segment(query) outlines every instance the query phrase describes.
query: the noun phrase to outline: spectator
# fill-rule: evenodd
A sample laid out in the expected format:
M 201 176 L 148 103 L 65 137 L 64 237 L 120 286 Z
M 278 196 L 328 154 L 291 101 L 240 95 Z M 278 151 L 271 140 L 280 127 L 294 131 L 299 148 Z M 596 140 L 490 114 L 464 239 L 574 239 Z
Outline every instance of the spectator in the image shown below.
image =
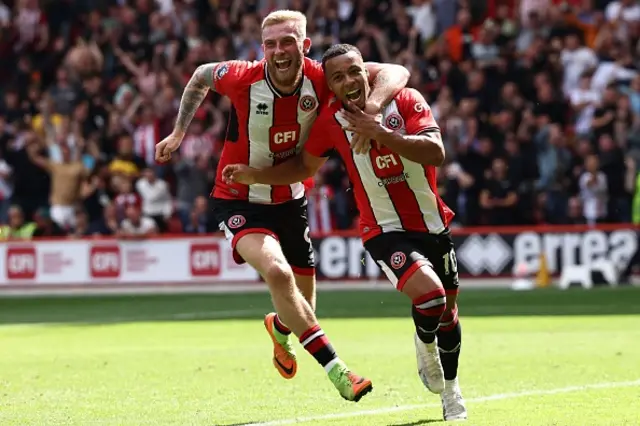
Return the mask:
M 580 80 L 587 71 L 595 70 L 598 63 L 597 58 L 593 50 L 583 45 L 580 39 L 580 35 L 575 32 L 571 32 L 565 38 L 564 47 L 561 53 L 561 60 L 564 70 L 564 74 L 563 89 L 565 96 L 569 97 L 574 89 L 578 88 Z
M 599 171 L 599 163 L 597 155 L 591 155 L 587 158 L 585 166 L 586 170 L 580 177 L 579 185 L 581 192 L 581 199 L 583 206 L 583 216 L 588 224 L 594 224 L 605 220 L 607 213 L 607 200 L 608 196 L 607 189 L 607 180 L 605 174 Z
M 109 166 L 110 172 L 115 175 L 124 176 L 128 178 L 137 178 L 139 175 L 141 170 L 145 168 L 146 166 L 145 160 L 133 152 L 133 140 L 131 136 L 127 134 L 124 134 L 118 138 L 117 145 L 117 152 Z
M 99 235 L 106 236 L 117 235 L 119 228 L 119 221 L 117 215 L 116 205 L 111 203 L 104 206 L 104 209 L 102 215 L 99 219 L 92 221 L 89 227 L 89 233 L 92 235 Z
M 203 196 L 198 196 L 195 200 L 192 208 L 189 214 L 189 219 L 184 228 L 184 232 L 190 234 L 201 234 L 213 231 L 208 217 L 209 216 L 207 199 Z
M 59 144 L 62 160 L 60 163 L 52 161 L 41 155 L 37 154 L 35 149 L 31 150 L 30 157 L 31 161 L 45 170 L 51 175 L 51 219 L 61 228 L 66 229 L 75 226 L 75 221 L 74 206 L 80 199 L 80 187 L 84 178 L 86 177 L 86 171 L 82 163 L 76 158 L 72 158 L 71 150 L 66 143 Z M 32 148 L 37 148 L 33 144 Z
M 58 237 L 65 236 L 66 234 L 65 230 L 60 227 L 56 222 L 52 220 L 49 209 L 45 208 L 41 208 L 36 211 L 34 216 L 36 227 L 33 233 L 33 237 Z M 75 223 L 75 216 L 74 221 Z
M 69 236 L 73 238 L 79 238 L 91 235 L 91 231 L 89 219 L 89 216 L 86 211 L 82 208 L 76 208 L 75 213 L 75 227 L 69 232 Z
M 579 197 L 571 197 L 568 203 L 568 207 L 567 218 L 565 222 L 570 225 L 582 225 L 586 224 L 583 214 L 583 208 L 581 200 Z
M 126 215 L 126 212 L 129 206 L 141 206 L 142 202 L 142 198 L 138 193 L 134 191 L 133 182 L 131 179 L 121 177 L 119 178 L 113 178 L 112 185 L 117 189 L 118 193 L 114 200 L 116 208 L 116 213 L 119 221 L 123 219 Z
M 129 205 L 126 209 L 126 218 L 121 223 L 117 234 L 119 238 L 128 239 L 144 239 L 155 235 L 159 231 L 154 220 L 142 214 L 140 207 L 136 205 Z
M 331 210 L 331 203 L 333 199 L 333 191 L 329 185 L 325 185 L 321 173 L 315 177 L 315 187 L 311 188 L 306 191 L 306 196 L 308 200 L 308 219 L 310 231 L 313 233 L 324 234 L 329 233 L 335 228 L 334 221 Z
M 177 205 L 178 213 L 184 225 L 187 223 L 191 208 L 194 204 L 197 198 L 209 194 L 214 180 L 214 175 L 210 165 L 210 159 L 205 155 L 196 156 L 195 161 L 189 161 L 174 152 L 173 157 L 174 171 L 177 176 Z
M 144 170 L 141 178 L 136 183 L 136 189 L 142 200 L 142 211 L 145 216 L 152 218 L 155 222 L 160 232 L 166 231 L 167 227 L 167 221 L 173 213 L 173 204 L 171 195 L 167 183 L 163 180 L 157 177 L 153 169 L 149 168 Z
M 516 191 L 513 185 L 507 178 L 507 165 L 504 159 L 500 158 L 495 158 L 492 163 L 491 176 L 487 181 L 480 195 L 480 203 L 487 215 L 487 224 L 494 225 L 510 225 L 515 223 L 516 217 L 516 205 L 518 198 Z
M 37 225 L 33 222 L 29 222 L 25 221 L 24 213 L 19 206 L 11 206 L 8 211 L 8 220 L 7 225 L 2 226 L 0 235 L 1 239 L 7 240 L 20 239 L 31 239 L 35 230 Z
M 10 205 L 13 189 L 11 180 L 12 170 L 11 166 L 2 158 L 2 154 L 0 152 L 0 223 L 6 223 L 8 211 Z
M 585 71 L 580 77 L 577 87 L 568 89 L 570 102 L 574 112 L 574 118 L 575 130 L 577 134 L 587 136 L 591 130 L 594 113 L 600 104 L 600 94 L 591 88 L 591 74 Z

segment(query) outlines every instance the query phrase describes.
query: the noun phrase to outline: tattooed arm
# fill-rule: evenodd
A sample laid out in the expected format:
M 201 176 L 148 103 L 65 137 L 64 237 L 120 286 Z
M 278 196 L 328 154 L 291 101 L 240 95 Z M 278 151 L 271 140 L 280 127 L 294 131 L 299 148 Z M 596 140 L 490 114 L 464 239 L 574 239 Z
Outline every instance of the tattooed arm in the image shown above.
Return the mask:
M 217 64 L 213 63 L 210 64 L 200 65 L 192 75 L 183 92 L 180 101 L 180 108 L 178 111 L 178 117 L 170 135 L 165 138 L 156 145 L 156 162 L 165 163 L 171 159 L 171 153 L 178 149 L 196 112 L 213 86 L 213 71 Z
M 177 150 L 180 146 L 188 128 L 196 112 L 213 86 L 213 73 L 216 63 L 212 63 L 202 65 L 198 67 L 185 87 L 181 100 L 177 119 L 172 133 L 167 137 L 156 145 L 155 154 L 156 161 L 163 163 L 171 160 L 171 153 Z
M 367 101 L 367 112 L 375 112 L 369 110 L 373 107 L 377 107 L 376 114 L 382 107 L 390 102 L 405 87 L 408 82 L 410 75 L 409 71 L 404 67 L 399 65 L 375 63 L 373 62 L 366 62 L 366 68 L 369 73 L 369 79 L 372 86 L 370 95 Z
M 180 137 L 184 136 L 196 112 L 201 105 L 210 90 L 213 86 L 213 71 L 218 63 L 208 63 L 198 67 L 185 87 L 181 100 L 177 119 L 174 127 L 173 134 Z

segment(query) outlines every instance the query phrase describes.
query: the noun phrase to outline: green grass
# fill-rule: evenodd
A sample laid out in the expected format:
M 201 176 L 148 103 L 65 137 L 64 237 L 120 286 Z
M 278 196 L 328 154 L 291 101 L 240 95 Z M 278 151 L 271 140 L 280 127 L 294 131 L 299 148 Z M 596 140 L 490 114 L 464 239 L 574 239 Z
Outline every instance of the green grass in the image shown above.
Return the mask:
M 379 425 L 412 426 L 440 422 L 441 414 L 438 397 L 425 391 L 416 374 L 409 305 L 402 295 L 391 292 L 360 292 L 320 292 L 318 301 L 320 321 L 342 358 L 356 371 L 373 379 L 375 391 L 357 404 L 343 402 L 313 359 L 300 349 L 298 377 L 290 381 L 282 380 L 270 364 L 270 343 L 260 319 L 270 308 L 267 294 L 0 299 L 0 425 L 233 425 L 325 416 L 303 424 L 328 425 Z M 461 386 L 468 401 L 469 425 L 640 425 L 640 289 L 615 289 L 517 292 L 503 291 L 466 291 L 459 297 L 464 341 L 460 369 Z

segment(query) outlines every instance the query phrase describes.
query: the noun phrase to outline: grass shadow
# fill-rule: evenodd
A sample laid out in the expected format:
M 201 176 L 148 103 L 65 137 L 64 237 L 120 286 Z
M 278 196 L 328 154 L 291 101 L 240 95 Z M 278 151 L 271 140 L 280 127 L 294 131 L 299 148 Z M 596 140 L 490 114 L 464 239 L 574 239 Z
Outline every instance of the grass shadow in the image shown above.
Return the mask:
M 132 322 L 191 321 L 262 318 L 264 314 L 273 310 L 268 293 L 248 293 L 244 294 L 209 294 L 81 297 L 0 298 L 0 324 L 70 323 L 105 324 Z M 520 292 L 505 290 L 463 290 L 459 296 L 460 314 L 465 317 L 522 316 L 618 315 L 640 315 L 640 287 L 624 287 L 616 288 L 604 287 L 587 291 L 579 289 L 563 291 L 548 289 Z M 410 318 L 410 305 L 405 295 L 392 291 L 322 291 L 318 293 L 317 313 L 320 318 Z

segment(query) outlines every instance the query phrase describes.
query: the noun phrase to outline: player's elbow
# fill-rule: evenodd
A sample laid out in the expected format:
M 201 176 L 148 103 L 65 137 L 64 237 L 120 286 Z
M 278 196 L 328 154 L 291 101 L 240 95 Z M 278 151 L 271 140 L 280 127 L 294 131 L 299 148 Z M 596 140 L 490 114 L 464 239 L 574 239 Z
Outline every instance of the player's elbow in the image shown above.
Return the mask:
M 441 133 L 438 131 L 430 131 L 430 132 L 423 134 L 428 152 L 428 164 L 433 166 L 440 167 L 444 163 L 445 157 L 445 152 L 444 145 L 442 139 Z
M 409 70 L 404 66 L 400 65 L 395 65 L 397 66 L 399 75 L 403 78 L 408 82 L 410 78 L 411 74 Z
M 304 179 L 314 177 L 317 171 L 315 168 L 309 166 L 305 166 L 304 171 Z
M 439 144 L 434 146 L 432 158 L 432 165 L 436 167 L 440 167 L 444 163 L 445 157 L 445 152 L 444 147 L 442 143 Z

